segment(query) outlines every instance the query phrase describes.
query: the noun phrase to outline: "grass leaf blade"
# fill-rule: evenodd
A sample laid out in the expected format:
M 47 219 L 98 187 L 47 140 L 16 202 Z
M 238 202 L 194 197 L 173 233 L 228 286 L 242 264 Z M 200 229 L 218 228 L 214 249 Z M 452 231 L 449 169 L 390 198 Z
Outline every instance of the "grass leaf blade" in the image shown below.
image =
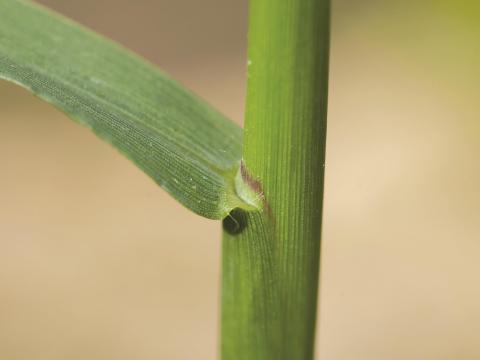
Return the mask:
M 239 206 L 240 201 L 235 195 L 233 179 L 241 157 L 242 130 L 193 94 L 145 61 L 116 44 L 40 6 L 28 2 L 13 0 L 0 0 L 0 78 L 19 84 L 55 106 L 111 144 L 119 150 L 186 207 L 207 218 L 218 219 L 225 217 L 232 208 Z

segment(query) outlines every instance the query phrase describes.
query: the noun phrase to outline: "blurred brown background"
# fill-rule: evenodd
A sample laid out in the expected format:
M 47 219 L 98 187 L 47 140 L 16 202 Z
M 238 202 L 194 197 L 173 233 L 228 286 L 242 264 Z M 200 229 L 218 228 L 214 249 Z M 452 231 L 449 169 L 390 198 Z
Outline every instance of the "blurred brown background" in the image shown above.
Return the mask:
M 333 0 L 333 18 L 329 123 L 323 248 L 320 330 L 317 335 L 317 358 L 324 360 L 475 360 L 480 358 L 480 131 L 478 94 L 480 89 L 480 2 L 471 0 L 379 1 Z M 214 359 L 217 355 L 219 270 L 220 266 L 220 224 L 197 217 L 184 209 L 118 153 L 51 107 L 15 86 L 0 81 L 0 358 L 5 360 L 116 359 Z M 238 122 L 242 123 L 245 79 L 247 0 L 141 0 L 45 0 L 41 2 L 124 44 L 160 66 Z

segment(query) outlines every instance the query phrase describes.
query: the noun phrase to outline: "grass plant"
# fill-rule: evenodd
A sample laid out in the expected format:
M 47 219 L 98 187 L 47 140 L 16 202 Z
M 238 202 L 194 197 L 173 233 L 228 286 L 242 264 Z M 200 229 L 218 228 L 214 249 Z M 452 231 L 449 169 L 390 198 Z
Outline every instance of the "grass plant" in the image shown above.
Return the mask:
M 0 78 L 17 83 L 53 105 L 115 147 L 187 208 L 202 216 L 223 221 L 221 355 L 222 360 L 307 360 L 313 358 L 317 300 L 326 126 L 329 37 L 329 0 L 250 0 L 247 98 L 245 126 L 243 130 L 151 64 L 120 46 L 43 7 L 27 1 L 0 0 Z

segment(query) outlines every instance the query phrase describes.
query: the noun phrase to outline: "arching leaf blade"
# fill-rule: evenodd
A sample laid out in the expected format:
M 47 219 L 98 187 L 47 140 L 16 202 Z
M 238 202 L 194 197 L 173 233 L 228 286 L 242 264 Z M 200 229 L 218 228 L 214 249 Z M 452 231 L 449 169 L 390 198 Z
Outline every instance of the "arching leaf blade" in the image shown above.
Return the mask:
M 0 78 L 17 83 L 55 106 L 114 146 L 186 207 L 207 218 L 218 219 L 225 217 L 232 208 L 242 205 L 235 193 L 233 179 L 241 157 L 242 132 L 240 128 L 197 97 L 144 60 L 118 45 L 50 11 L 29 2 L 13 0 L 0 0 Z

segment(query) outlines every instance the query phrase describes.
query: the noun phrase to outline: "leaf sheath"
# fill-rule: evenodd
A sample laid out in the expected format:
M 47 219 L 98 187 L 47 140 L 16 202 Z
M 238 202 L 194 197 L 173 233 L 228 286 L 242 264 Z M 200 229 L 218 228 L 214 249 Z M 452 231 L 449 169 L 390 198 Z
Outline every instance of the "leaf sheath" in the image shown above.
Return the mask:
M 320 249 L 320 241 L 326 132 L 329 38 L 329 0 L 250 0 L 247 98 L 242 173 L 244 181 L 262 199 L 263 211 L 249 212 L 238 217 L 244 222 L 244 229 L 241 233 L 225 230 L 223 239 L 222 360 L 312 360 L 314 352 L 315 327 Z

